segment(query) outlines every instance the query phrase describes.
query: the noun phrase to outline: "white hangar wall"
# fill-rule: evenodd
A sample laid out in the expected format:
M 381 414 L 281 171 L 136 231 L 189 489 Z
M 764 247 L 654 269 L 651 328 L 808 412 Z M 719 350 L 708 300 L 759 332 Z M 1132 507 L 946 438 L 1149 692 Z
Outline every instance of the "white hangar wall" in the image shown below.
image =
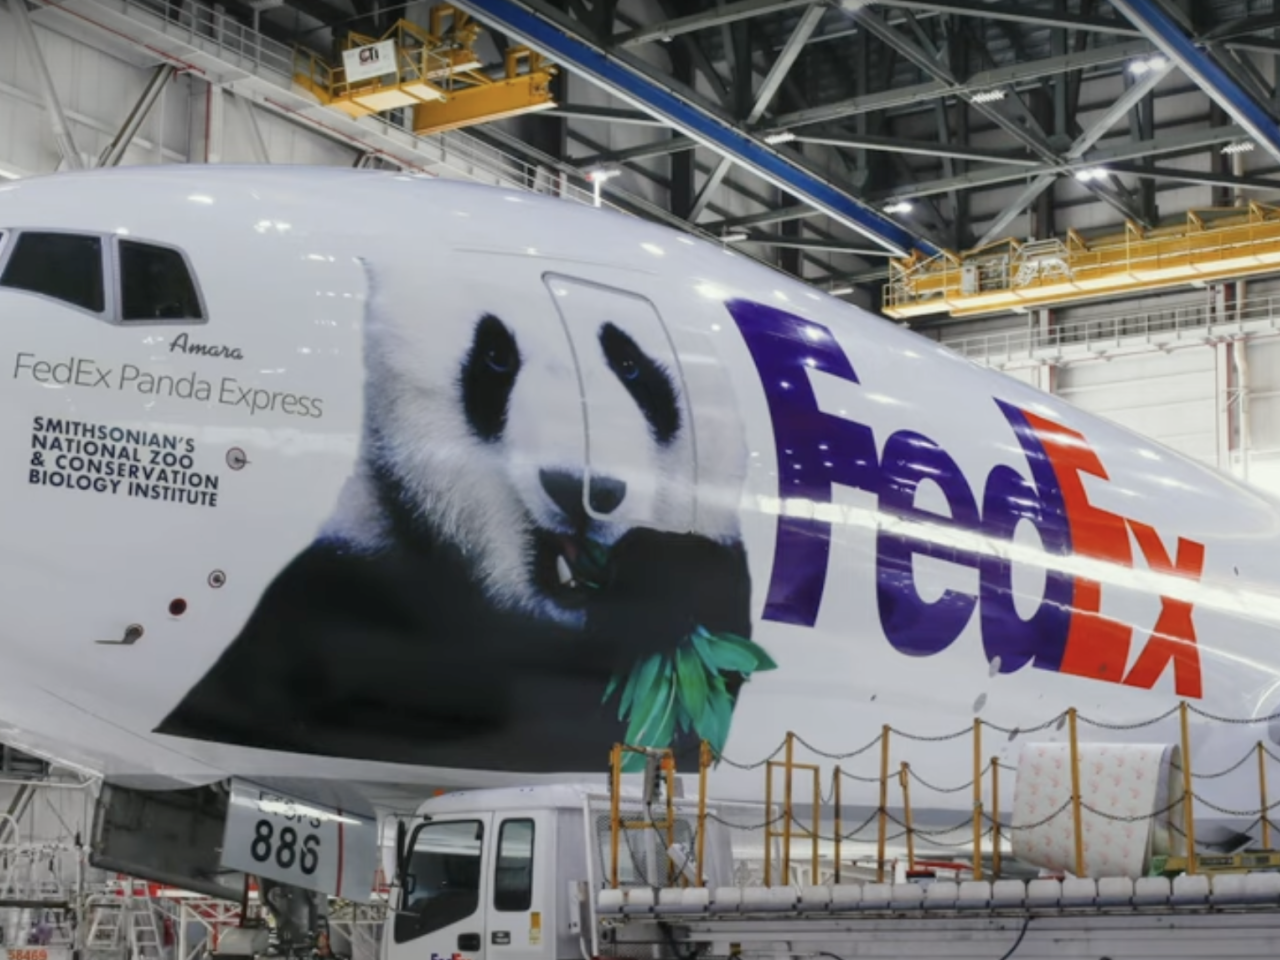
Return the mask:
M 1051 392 L 1082 408 L 1280 496 L 1280 280 L 1265 280 L 1121 301 L 963 321 L 930 330 L 928 334 L 976 361 Z M 1209 334 L 1208 322 L 1226 320 L 1228 328 L 1239 316 L 1266 329 L 1243 338 Z M 1027 358 L 1029 345 L 1047 344 L 1040 354 L 1059 354 L 1038 364 Z M 1175 326 L 1175 343 L 1160 334 Z
M 180 73 L 171 79 L 123 157 L 122 165 L 197 162 L 269 162 L 287 164 L 352 165 L 358 156 L 355 150 L 224 92 L 215 96 L 206 82 Z M 127 48 L 109 51 L 44 25 L 38 17 L 33 17 L 36 36 L 80 154 L 96 157 L 109 144 L 152 78 L 150 66 L 132 60 Z M 30 55 L 7 4 L 0 4 L 0 172 L 21 175 L 49 173 L 59 168 L 61 160 Z

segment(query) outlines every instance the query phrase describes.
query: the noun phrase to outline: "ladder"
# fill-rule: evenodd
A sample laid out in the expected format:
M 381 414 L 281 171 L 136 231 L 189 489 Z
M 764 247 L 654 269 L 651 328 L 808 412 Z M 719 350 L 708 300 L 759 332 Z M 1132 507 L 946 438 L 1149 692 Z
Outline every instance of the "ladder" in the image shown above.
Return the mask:
M 131 960 L 164 960 L 165 952 L 160 927 L 157 922 L 156 911 L 149 897 L 133 899 L 130 903 L 129 918 L 129 939 L 131 951 Z
M 92 917 L 84 948 L 91 954 L 107 955 L 120 960 L 165 960 L 166 952 L 154 902 L 145 883 L 138 881 L 125 881 L 117 885 L 120 893 L 94 897 L 89 904 Z
M 85 944 L 87 951 L 118 953 L 122 945 L 124 901 L 113 897 L 95 898 L 91 906 L 92 918 Z

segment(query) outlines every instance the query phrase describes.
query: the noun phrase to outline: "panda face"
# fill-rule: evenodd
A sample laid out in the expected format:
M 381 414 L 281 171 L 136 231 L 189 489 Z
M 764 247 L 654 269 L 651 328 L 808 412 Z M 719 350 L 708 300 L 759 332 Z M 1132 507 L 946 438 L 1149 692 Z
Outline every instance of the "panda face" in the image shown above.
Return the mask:
M 507 534 L 521 538 L 523 593 L 543 615 L 572 624 L 580 621 L 588 590 L 576 576 L 591 545 L 608 548 L 630 529 L 685 530 L 691 525 L 694 480 L 685 406 L 676 377 L 659 358 L 663 344 L 642 342 L 648 331 L 630 331 L 607 319 L 591 329 L 591 343 L 577 343 L 577 370 L 564 361 L 568 354 L 536 335 L 522 336 L 516 326 L 488 313 L 476 323 L 457 377 L 457 402 L 475 441 L 497 458 L 527 523 Z

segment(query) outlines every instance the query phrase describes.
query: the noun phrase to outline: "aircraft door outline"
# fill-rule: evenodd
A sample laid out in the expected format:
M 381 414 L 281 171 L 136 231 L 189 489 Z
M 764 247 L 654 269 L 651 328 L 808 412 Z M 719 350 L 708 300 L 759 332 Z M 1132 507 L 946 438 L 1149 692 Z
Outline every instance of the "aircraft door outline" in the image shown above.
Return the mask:
M 595 521 L 610 521 L 613 507 L 598 489 L 614 480 L 612 465 L 620 461 L 647 481 L 656 480 L 657 472 L 645 458 L 620 451 L 616 425 L 628 423 L 634 416 L 634 406 L 641 404 L 639 392 L 629 398 L 615 386 L 608 366 L 616 366 L 608 338 L 665 373 L 671 378 L 674 396 L 668 399 L 677 412 L 672 425 L 653 421 L 651 427 L 659 446 L 672 445 L 664 455 L 675 461 L 667 467 L 681 482 L 661 493 L 663 518 L 672 528 L 696 527 L 698 472 L 697 438 L 679 354 L 662 314 L 651 299 L 633 291 L 567 274 L 547 272 L 543 276 L 573 352 L 583 410 L 585 449 L 582 501 L 587 515 Z M 587 360 L 590 351 L 605 352 L 607 365 Z M 678 426 L 677 436 L 669 437 L 663 432 L 666 426 Z M 626 374 L 615 368 L 619 379 Z

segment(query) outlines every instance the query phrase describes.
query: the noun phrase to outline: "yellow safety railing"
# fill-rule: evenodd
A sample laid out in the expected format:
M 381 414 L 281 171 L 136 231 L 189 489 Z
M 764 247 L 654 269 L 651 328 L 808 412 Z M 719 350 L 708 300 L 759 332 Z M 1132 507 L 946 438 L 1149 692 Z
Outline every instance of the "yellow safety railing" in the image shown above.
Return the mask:
M 1254 202 L 1246 206 L 1189 210 L 1183 222 L 1147 231 L 1129 221 L 1119 234 L 1088 240 L 1073 229 L 1062 239 L 1028 242 L 1006 239 L 960 254 L 948 251 L 926 258 L 918 254 L 890 262 L 890 277 L 883 294 L 883 312 L 900 320 L 945 312 L 957 316 L 1044 307 L 1094 298 L 1120 291 L 1128 293 L 1251 276 L 1280 270 L 1280 207 Z
M 1113 724 L 1090 720 L 1073 708 L 1034 728 L 1010 729 L 976 719 L 972 726 L 943 736 L 923 736 L 885 726 L 874 740 L 847 754 L 832 754 L 816 749 L 792 731 L 767 758 L 747 765 L 716 754 L 705 741 L 699 746 L 695 885 L 705 885 L 707 821 L 718 818 L 709 810 L 708 777 L 713 766 L 723 763 L 743 769 L 764 768 L 765 823 L 756 828 L 720 821 L 732 829 L 762 829 L 764 834 L 764 886 L 791 883 L 792 864 L 803 863 L 805 855 L 793 856 L 792 844 L 804 841 L 813 883 L 819 882 L 822 840 L 831 846 L 835 882 L 842 882 L 843 844 L 854 840 L 870 842 L 863 832 L 875 822 L 875 878 L 882 883 L 893 863 L 888 854 L 889 842 L 904 841 L 908 870 L 917 869 L 920 840 L 972 830 L 968 867 L 976 880 L 984 877 L 984 844 L 990 835 L 992 877 L 1001 877 L 1004 842 L 1013 831 L 1039 828 L 1064 813 L 1072 816 L 1074 873 L 1086 876 L 1083 814 L 1119 820 L 1090 805 L 1082 790 L 1080 728 L 1084 725 L 1129 731 L 1176 719 L 1180 758 L 1172 768 L 1181 778 L 1182 795 L 1164 809 L 1145 815 L 1152 820 L 1177 812 L 1181 825 L 1167 823 L 1184 837 L 1185 854 L 1165 857 L 1166 870 L 1197 874 L 1207 861 L 1215 868 L 1246 869 L 1264 855 L 1270 869 L 1280 868 L 1280 851 L 1271 851 L 1273 803 L 1269 799 L 1267 763 L 1280 759 L 1261 738 L 1227 770 L 1205 774 L 1192 771 L 1192 714 L 1209 723 L 1266 724 L 1280 716 L 1234 719 L 1214 716 L 1185 701 L 1161 715 L 1141 723 Z M 1051 727 L 1067 729 L 1071 795 L 1067 803 L 1036 824 L 1003 824 L 999 805 L 1001 770 L 1012 769 L 982 752 L 984 727 L 996 733 L 1029 735 Z M 619 885 L 620 838 L 623 830 L 656 830 L 665 834 L 668 848 L 675 843 L 675 753 L 618 744 L 611 756 L 611 885 Z M 922 778 L 912 763 L 901 759 L 895 766 L 892 745 L 895 741 L 954 741 L 968 736 L 972 742 L 973 780 L 955 787 L 937 787 Z M 1234 818 L 1257 817 L 1247 830 L 1260 824 L 1262 849 L 1249 861 L 1196 853 L 1196 802 Z M 666 785 L 665 816 L 650 822 L 621 816 L 623 756 L 630 751 L 659 757 Z M 911 780 L 928 790 L 950 794 L 972 789 L 972 816 L 944 829 L 921 829 L 913 814 Z M 1253 811 L 1227 810 L 1194 791 L 1197 780 L 1217 780 L 1251 762 L 1256 760 L 1259 806 Z M 851 778 L 878 785 L 880 804 L 858 827 L 845 831 L 842 783 Z M 844 768 L 844 761 L 878 748 L 879 776 L 859 776 Z M 830 794 L 824 794 L 821 763 L 797 761 L 798 748 L 839 761 L 830 770 Z M 801 783 L 812 791 L 812 824 L 807 826 L 798 819 L 796 808 Z M 889 806 L 890 782 L 896 778 L 902 802 L 900 815 Z M 823 807 L 832 804 L 834 835 L 822 836 Z M 781 877 L 774 876 L 774 844 L 780 844 Z M 780 791 L 781 812 L 772 814 Z M 891 835 L 890 823 L 901 829 Z M 669 882 L 677 882 L 672 868 Z

